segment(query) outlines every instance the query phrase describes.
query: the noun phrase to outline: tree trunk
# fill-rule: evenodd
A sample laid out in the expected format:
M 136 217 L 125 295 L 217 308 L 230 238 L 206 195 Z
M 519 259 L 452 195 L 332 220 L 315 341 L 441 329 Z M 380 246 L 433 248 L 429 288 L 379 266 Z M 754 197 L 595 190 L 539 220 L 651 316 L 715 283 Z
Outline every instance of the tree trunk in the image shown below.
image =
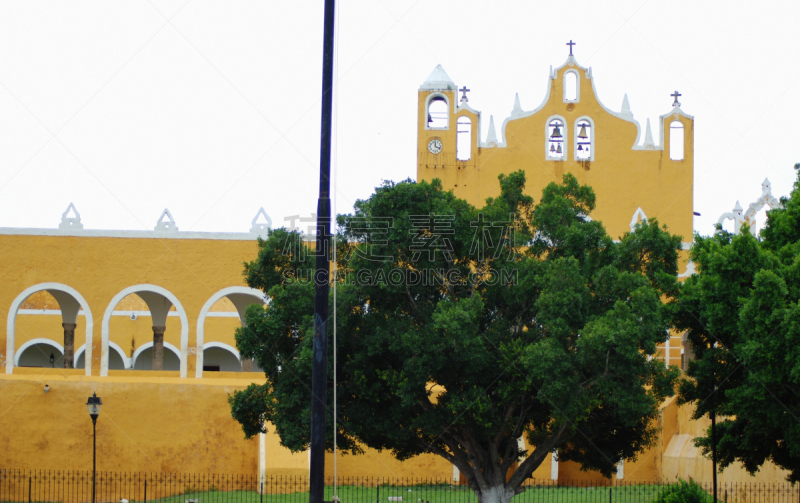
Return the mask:
M 247 358 L 246 359 L 242 359 L 241 363 L 242 367 L 242 372 L 252 372 L 253 363 L 253 359 Z
M 64 347 L 63 368 L 74 368 L 74 333 L 77 325 L 74 323 L 61 323 L 64 330 Z
M 490 487 L 476 491 L 479 501 L 479 503 L 507 503 L 512 499 L 515 494 L 514 489 L 506 488 L 504 484 L 503 485 Z
M 153 326 L 153 353 L 152 370 L 163 370 L 163 346 L 164 334 L 166 327 L 164 326 Z

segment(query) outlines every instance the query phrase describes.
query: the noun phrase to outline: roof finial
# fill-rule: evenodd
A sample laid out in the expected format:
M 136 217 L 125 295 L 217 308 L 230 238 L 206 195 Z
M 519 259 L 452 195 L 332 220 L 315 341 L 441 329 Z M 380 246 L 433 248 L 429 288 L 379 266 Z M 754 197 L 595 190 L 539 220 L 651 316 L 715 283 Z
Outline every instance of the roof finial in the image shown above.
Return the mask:
M 497 140 L 495 126 L 493 119 L 493 116 L 490 115 L 489 129 L 488 130 L 487 144 L 494 144 L 494 146 L 497 146 Z
M 511 113 L 512 117 L 516 117 L 518 115 L 522 114 L 522 110 L 518 93 L 516 93 L 515 98 L 514 106 Z
M 648 117 L 646 124 L 646 128 L 644 144 L 643 146 L 647 149 L 654 149 L 654 143 L 650 124 L 650 120 Z
M 624 94 L 624 96 L 621 109 L 621 114 L 624 115 L 632 115 L 627 94 Z
M 573 46 L 577 44 L 572 41 L 571 39 L 566 45 L 568 45 L 570 49 L 570 53 L 569 56 L 573 56 Z
M 678 101 L 678 97 L 683 96 L 676 90 L 673 94 L 669 95 L 675 98 L 674 99 L 673 106 L 677 106 L 680 107 L 681 103 Z

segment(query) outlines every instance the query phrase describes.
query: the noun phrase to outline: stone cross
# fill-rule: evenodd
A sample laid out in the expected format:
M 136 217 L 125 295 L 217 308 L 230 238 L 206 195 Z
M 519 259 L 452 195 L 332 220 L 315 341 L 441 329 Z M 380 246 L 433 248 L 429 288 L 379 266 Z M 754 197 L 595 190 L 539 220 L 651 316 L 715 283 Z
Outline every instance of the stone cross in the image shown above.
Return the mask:
M 571 39 L 566 45 L 568 45 L 570 48 L 570 56 L 573 56 L 573 46 L 577 44 L 572 41 Z
M 678 101 L 678 97 L 683 96 L 676 90 L 673 94 L 669 95 L 675 98 L 674 99 L 673 106 L 680 106 L 680 102 Z
M 462 93 L 461 101 L 464 102 L 468 102 L 468 99 L 466 95 L 467 92 L 472 91 L 465 86 L 458 90 Z

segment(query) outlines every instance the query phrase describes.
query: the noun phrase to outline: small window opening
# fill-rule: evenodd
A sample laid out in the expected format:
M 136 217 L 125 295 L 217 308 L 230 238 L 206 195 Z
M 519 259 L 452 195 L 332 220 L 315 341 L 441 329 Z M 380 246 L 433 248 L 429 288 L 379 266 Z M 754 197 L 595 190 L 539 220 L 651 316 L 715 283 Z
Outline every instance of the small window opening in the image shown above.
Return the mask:
M 446 100 L 441 97 L 435 97 L 429 102 L 428 111 L 428 127 L 432 129 L 444 129 L 448 127 L 448 109 Z
M 471 120 L 465 116 L 458 119 L 457 126 L 457 132 L 456 155 L 458 160 L 465 161 L 470 159 L 471 155 L 471 133 L 472 127 Z
M 587 120 L 583 119 L 577 122 L 576 127 L 577 132 L 576 135 L 577 145 L 575 155 L 578 160 L 590 160 L 591 158 L 593 146 L 592 143 L 592 128 L 591 123 Z
M 565 101 L 578 101 L 578 85 L 577 76 L 575 72 L 570 71 L 565 74 L 564 79 L 564 97 Z
M 670 124 L 670 160 L 684 160 L 684 127 L 682 123 L 676 120 Z
M 565 150 L 564 139 L 562 132 L 565 123 L 559 119 L 553 119 L 548 126 L 548 154 L 550 159 L 563 159 Z
M 219 372 L 221 367 L 218 365 L 204 365 L 203 367 L 203 371 L 206 372 L 214 371 Z

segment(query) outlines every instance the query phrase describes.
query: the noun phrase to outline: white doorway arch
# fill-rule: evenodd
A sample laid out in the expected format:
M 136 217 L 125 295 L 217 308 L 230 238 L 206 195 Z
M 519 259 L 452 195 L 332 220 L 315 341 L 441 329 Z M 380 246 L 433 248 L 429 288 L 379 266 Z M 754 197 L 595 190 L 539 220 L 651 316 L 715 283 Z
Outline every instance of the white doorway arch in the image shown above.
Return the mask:
M 133 293 L 148 292 L 160 295 L 167 299 L 176 309 L 181 321 L 180 350 L 179 354 L 180 360 L 180 377 L 187 377 L 188 340 L 189 332 L 188 318 L 182 305 L 174 294 L 160 286 L 149 284 L 140 284 L 126 288 L 113 297 L 106 310 L 103 317 L 101 329 L 102 346 L 101 349 L 101 363 L 100 376 L 108 376 L 108 356 L 110 329 L 109 331 L 110 319 L 115 307 L 125 297 Z M 133 364 L 135 360 L 135 355 L 131 363 Z
M 7 320 L 6 367 L 6 373 L 11 374 L 17 360 L 15 356 L 15 332 L 16 318 L 20 307 L 25 300 L 33 294 L 44 290 L 66 294 L 67 298 L 63 295 L 58 295 L 57 300 L 62 302 L 70 298 L 80 307 L 85 317 L 86 331 L 85 338 L 87 347 L 92 349 L 93 319 L 88 303 L 74 288 L 60 283 L 48 282 L 38 284 L 30 287 L 21 292 L 12 302 Z M 77 316 L 79 311 L 70 305 L 69 310 L 70 324 Z M 91 375 L 91 359 L 88 357 L 85 370 L 86 375 Z M 62 318 L 66 314 L 67 306 L 62 309 Z
M 109 340 L 109 348 L 114 350 L 118 355 L 123 363 L 124 369 L 132 368 L 131 362 L 131 358 L 127 356 L 121 346 Z M 76 365 L 77 365 L 81 356 L 85 356 L 83 354 L 86 348 L 85 344 L 77 348 L 75 352 L 74 360 Z
M 266 295 L 260 290 L 248 287 L 240 286 L 234 286 L 222 289 L 210 297 L 203 306 L 198 317 L 197 326 L 197 355 L 195 377 L 201 379 L 203 371 L 204 329 L 205 320 L 211 307 L 218 301 L 224 297 L 228 297 L 236 308 L 240 319 L 240 323 L 244 326 L 244 316 L 247 306 L 254 304 L 267 304 Z M 236 354 L 241 359 L 237 349 Z

